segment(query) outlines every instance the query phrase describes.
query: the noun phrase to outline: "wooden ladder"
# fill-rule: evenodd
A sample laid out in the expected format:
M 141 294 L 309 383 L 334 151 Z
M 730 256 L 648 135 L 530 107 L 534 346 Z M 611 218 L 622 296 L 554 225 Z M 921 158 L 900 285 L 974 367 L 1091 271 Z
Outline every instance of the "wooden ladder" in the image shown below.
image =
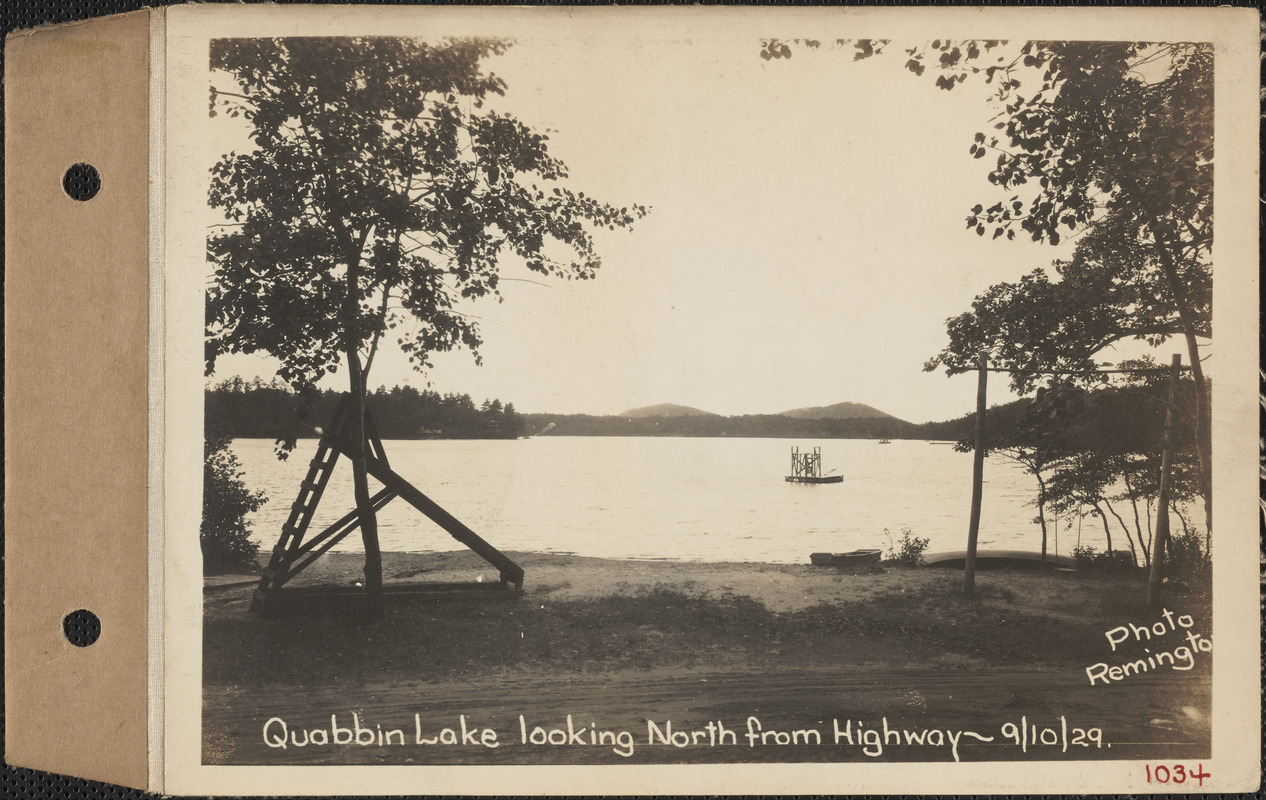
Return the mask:
M 270 607 L 287 581 L 333 547 L 360 526 L 360 513 L 356 508 L 305 542 L 307 530 L 340 455 L 349 455 L 350 395 L 344 395 L 337 408 L 329 428 L 322 433 L 317 450 L 268 563 L 253 594 L 252 610 L 259 611 Z M 499 570 L 501 584 L 521 590 L 524 574 L 522 568 L 480 537 L 390 468 L 382 442 L 372 418 L 366 408 L 365 419 L 368 473 L 384 485 L 371 499 L 371 506 L 378 511 L 394 498 L 400 497 Z
M 322 542 L 334 537 L 329 528 L 305 544 L 304 537 L 341 453 L 337 443 L 344 436 L 348 418 L 349 396 L 344 396 L 337 407 L 330 427 L 322 432 L 317 451 L 301 484 L 298 495 L 283 526 L 279 541 L 274 547 L 269 561 L 253 594 L 253 609 L 268 602 L 287 580 L 313 560 L 295 567 L 296 561 Z M 321 553 L 332 547 L 335 542 L 329 542 Z

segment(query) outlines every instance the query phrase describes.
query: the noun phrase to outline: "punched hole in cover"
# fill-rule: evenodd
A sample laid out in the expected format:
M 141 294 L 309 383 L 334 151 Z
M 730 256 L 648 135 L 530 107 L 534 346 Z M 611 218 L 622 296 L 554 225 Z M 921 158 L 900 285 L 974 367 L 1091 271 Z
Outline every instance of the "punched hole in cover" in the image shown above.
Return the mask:
M 78 647 L 88 647 L 97 641 L 101 632 L 101 624 L 99 618 L 92 612 L 85 609 L 79 609 L 66 615 L 63 620 L 63 632 L 67 640 L 72 644 Z
M 66 194 L 77 201 L 87 201 L 96 196 L 101 187 L 101 177 L 97 169 L 90 164 L 83 162 L 74 164 L 64 173 L 62 185 Z

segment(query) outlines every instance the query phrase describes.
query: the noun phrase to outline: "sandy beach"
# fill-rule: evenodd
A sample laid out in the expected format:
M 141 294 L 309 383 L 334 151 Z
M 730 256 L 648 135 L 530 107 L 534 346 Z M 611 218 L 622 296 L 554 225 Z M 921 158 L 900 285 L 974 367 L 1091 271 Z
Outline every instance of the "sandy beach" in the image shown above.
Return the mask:
M 1210 643 L 1208 588 L 1171 585 L 1164 609 L 1185 624 L 1165 626 L 1160 611 L 1144 608 L 1144 585 L 1134 576 L 999 570 L 977 574 L 978 600 L 962 601 L 962 572 L 890 565 L 846 570 L 799 565 L 608 560 L 556 554 L 508 553 L 526 571 L 525 593 L 511 600 L 392 600 L 385 622 L 361 623 L 356 602 L 262 618 L 249 614 L 249 576 L 207 579 L 204 627 L 204 761 L 241 764 L 384 763 L 532 764 L 1066 759 L 1201 758 L 1209 752 L 1210 663 L 1198 642 Z M 471 553 L 383 554 L 387 583 L 496 580 L 496 573 Z M 359 577 L 360 556 L 335 554 L 319 561 L 294 584 L 352 586 Z M 1105 670 L 1185 646 L 1192 651 L 1191 669 L 1148 666 L 1107 679 Z M 339 746 L 321 742 L 356 727 L 388 732 L 382 743 Z M 1112 642 L 1146 626 L 1155 639 Z M 1092 681 L 1087 670 L 1101 663 L 1106 677 Z M 498 747 L 474 743 L 479 735 L 494 737 Z M 877 731 L 884 741 L 869 745 L 863 735 Z

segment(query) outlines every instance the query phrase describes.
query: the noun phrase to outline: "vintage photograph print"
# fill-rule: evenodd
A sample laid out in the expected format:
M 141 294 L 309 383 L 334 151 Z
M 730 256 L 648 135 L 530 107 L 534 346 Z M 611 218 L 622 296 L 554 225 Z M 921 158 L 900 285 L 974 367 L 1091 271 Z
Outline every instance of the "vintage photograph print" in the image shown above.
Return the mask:
M 1137 762 L 1139 788 L 1208 790 L 1214 737 L 1214 566 L 1226 553 L 1214 531 L 1214 296 L 1215 44 L 1202 40 L 923 37 L 892 29 L 891 39 L 754 35 L 694 18 L 687 36 L 669 26 L 539 25 L 508 36 L 433 26 L 208 35 L 189 46 L 200 114 L 178 157 L 196 192 L 187 224 L 205 249 L 202 420 L 201 766 L 634 765 Z

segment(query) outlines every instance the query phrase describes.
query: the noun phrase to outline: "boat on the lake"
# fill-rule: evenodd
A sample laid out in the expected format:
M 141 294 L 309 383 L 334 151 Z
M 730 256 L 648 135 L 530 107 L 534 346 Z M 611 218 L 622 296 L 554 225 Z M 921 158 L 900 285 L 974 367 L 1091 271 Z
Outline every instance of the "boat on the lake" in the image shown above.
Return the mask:
M 881 559 L 881 549 L 860 549 L 854 551 L 839 553 L 812 553 L 810 557 L 812 564 L 818 566 L 849 567 L 872 565 L 878 564 Z
M 791 455 L 791 474 L 784 477 L 787 482 L 807 484 L 820 484 L 839 483 L 843 481 L 843 475 L 822 475 L 820 447 L 814 447 L 812 451 L 800 452 L 798 447 L 793 445 Z
M 884 437 L 885 438 L 881 438 L 878 442 L 880 444 L 890 444 L 892 440 L 890 438 Z
M 1012 568 L 1021 569 L 1038 569 L 1041 565 L 1041 553 L 1034 551 L 1004 550 L 977 550 L 975 568 L 983 570 Z M 924 566 L 964 569 L 966 560 L 966 551 L 947 552 L 925 555 L 923 560 Z M 1077 569 L 1076 561 L 1072 557 L 1046 553 L 1046 564 L 1052 568 L 1064 570 Z

